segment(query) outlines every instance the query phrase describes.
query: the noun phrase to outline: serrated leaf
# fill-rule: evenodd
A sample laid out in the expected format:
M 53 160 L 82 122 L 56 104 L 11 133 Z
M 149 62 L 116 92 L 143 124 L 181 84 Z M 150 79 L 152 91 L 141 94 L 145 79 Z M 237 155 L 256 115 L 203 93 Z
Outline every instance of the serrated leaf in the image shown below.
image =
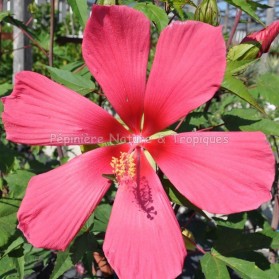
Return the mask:
M 112 207 L 108 204 L 101 204 L 95 209 L 94 214 L 95 212 L 94 219 L 94 228 L 93 226 L 94 232 L 102 232 L 106 231 L 106 230 L 111 212 Z
M 64 251 L 66 252 L 58 252 L 53 271 L 50 277 L 50 279 L 57 279 L 73 266 L 73 263 L 72 263 L 69 251 Z
M 95 85 L 92 81 L 85 78 L 79 75 L 73 73 L 69 71 L 63 70 L 56 68 L 47 66 L 47 68 L 50 73 L 52 79 L 57 82 L 62 84 L 75 91 L 81 94 L 81 95 L 85 95 L 91 92 L 95 89 Z
M 85 0 L 68 0 L 68 2 L 72 9 L 74 14 L 76 15 L 79 20 L 80 23 L 84 28 L 88 19 L 88 12 L 87 1 Z
M 240 9 L 249 15 L 256 21 L 262 25 L 265 26 L 263 22 L 260 19 L 255 12 L 256 6 L 250 3 L 250 2 L 254 3 L 250 0 L 251 1 L 241 0 L 224 0 L 228 3 Z
M 20 201 L 16 200 L 6 199 L 0 199 L 0 247 L 2 247 L 7 244 L 12 235 L 15 233 L 16 229 L 17 218 L 16 215 L 17 212 L 19 207 Z
M 26 170 L 18 170 L 14 173 L 12 173 L 7 176 L 5 176 L 5 180 L 7 181 L 9 189 L 9 193 L 10 197 L 21 198 L 23 198 L 27 186 L 29 181 L 35 174 Z
M 232 257 L 225 257 L 223 256 L 213 249 L 212 250 L 212 255 L 224 263 L 231 268 L 244 279 L 270 279 L 266 273 L 258 267 L 256 266 L 254 262 L 251 262 L 244 260 Z
M 217 258 L 208 253 L 201 258 L 201 264 L 202 270 L 206 278 L 207 279 L 229 279 L 231 278 L 228 271 L 225 263 L 221 261 Z
M 250 104 L 262 113 L 265 114 L 265 113 L 264 109 L 260 106 L 254 98 L 249 92 L 247 88 L 241 80 L 235 78 L 229 74 L 226 74 L 222 84 L 222 88 L 236 95 Z
M 256 83 L 256 87 L 249 90 L 254 94 L 256 94 L 262 97 L 269 102 L 274 105 L 279 106 L 279 90 L 278 92 L 279 84 L 279 76 L 275 74 L 271 73 L 267 73 L 259 77 Z
M 260 131 L 266 134 L 266 135 L 270 135 L 279 136 L 279 122 L 274 121 L 269 119 L 262 118 L 255 113 L 256 112 L 251 109 L 235 109 L 223 115 L 222 118 L 224 122 L 227 129 L 231 131 Z M 254 116 L 253 114 L 254 111 Z
M 143 3 L 137 3 L 134 7 L 135 9 L 140 11 L 144 13 L 156 26 L 159 32 L 160 32 L 168 25 L 168 21 L 169 21 L 168 17 L 164 10 L 155 5 L 151 3 L 145 3 L 147 2 Z

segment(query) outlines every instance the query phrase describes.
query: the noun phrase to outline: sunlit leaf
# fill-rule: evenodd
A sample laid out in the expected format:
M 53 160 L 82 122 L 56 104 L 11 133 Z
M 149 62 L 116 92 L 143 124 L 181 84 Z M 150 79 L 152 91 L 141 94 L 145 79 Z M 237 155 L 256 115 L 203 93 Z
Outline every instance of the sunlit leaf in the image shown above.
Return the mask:
M 101 204 L 95 209 L 94 214 L 95 212 L 94 218 L 95 216 L 94 225 L 94 232 L 102 232 L 106 231 L 106 230 L 111 212 L 111 208 L 113 208 L 108 204 Z
M 278 92 L 279 84 L 279 76 L 275 74 L 269 73 L 267 73 L 259 77 L 254 88 L 250 89 L 251 92 L 256 95 L 261 96 L 267 101 L 274 105 L 279 106 L 279 90 Z
M 50 279 L 56 279 L 60 277 L 63 273 L 70 269 L 73 265 L 73 263 L 72 263 L 69 251 L 64 251 L 66 252 L 59 252 L 57 253 L 57 257 L 53 271 L 50 277 Z
M 10 193 L 9 191 L 10 196 L 18 198 L 23 198 L 27 185 L 32 176 L 36 175 L 35 174 L 29 171 L 25 170 L 17 170 L 16 172 L 12 173 L 5 177 L 6 182 L 7 181 L 9 189 Z
M 16 215 L 17 212 L 19 207 L 20 201 L 16 200 L 6 199 L 0 199 L 0 247 L 1 247 L 7 244 L 12 235 L 15 233 L 16 229 L 17 218 Z
M 236 0 L 224 0 L 228 3 L 240 9 L 245 12 L 249 15 L 255 20 L 259 23 L 263 25 L 264 27 L 264 24 L 260 19 L 255 12 L 257 6 L 253 5 L 254 4 L 250 3 L 254 1 Z
M 205 275 L 206 279 L 229 279 L 231 278 L 227 269 L 226 264 L 217 258 L 213 256 L 209 253 L 206 253 L 201 259 L 201 264 L 202 270 Z
M 263 118 L 261 116 L 257 115 L 255 111 L 251 109 L 235 109 L 229 112 L 228 112 L 221 117 L 223 118 L 226 128 L 231 131 L 261 131 L 266 134 L 268 135 L 272 135 L 279 136 L 279 122 L 274 121 L 269 119 Z
M 232 76 L 228 74 L 226 74 L 222 84 L 222 88 L 236 95 L 244 100 L 253 106 L 260 111 L 260 112 L 265 113 L 263 108 L 259 105 L 255 99 L 249 92 L 247 88 L 241 80 L 237 79 Z
M 216 257 L 216 258 L 224 263 L 231 268 L 244 279 L 270 279 L 266 273 L 258 267 L 255 264 L 255 263 L 240 259 L 232 257 L 225 257 L 220 254 L 213 249 L 212 254 L 212 256 Z
M 72 9 L 74 13 L 77 17 L 79 20 L 80 23 L 84 28 L 88 19 L 88 12 L 87 1 L 85 0 L 68 0 L 68 2 Z
M 144 13 L 156 26 L 157 27 L 159 32 L 161 32 L 168 24 L 169 19 L 168 18 L 167 14 L 164 11 L 164 10 L 155 5 L 151 3 L 145 3 L 147 2 L 143 3 L 137 3 L 134 7 L 135 9 L 140 11 Z
M 73 90 L 83 95 L 85 95 L 91 92 L 95 89 L 95 84 L 91 81 L 79 75 L 73 73 L 69 71 L 63 70 L 56 68 L 51 67 L 47 67 L 53 80 L 64 85 Z

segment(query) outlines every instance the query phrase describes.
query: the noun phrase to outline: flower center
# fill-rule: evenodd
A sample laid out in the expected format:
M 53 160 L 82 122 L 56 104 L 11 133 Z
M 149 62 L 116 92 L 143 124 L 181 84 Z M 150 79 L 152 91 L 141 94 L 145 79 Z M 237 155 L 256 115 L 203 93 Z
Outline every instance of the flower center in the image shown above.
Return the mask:
M 133 182 L 135 181 L 136 171 L 136 166 L 134 158 L 132 154 L 131 153 L 121 152 L 119 158 L 113 157 L 111 162 L 110 165 L 112 166 L 113 172 L 114 173 L 119 184 L 123 182 L 127 183 L 129 182 Z

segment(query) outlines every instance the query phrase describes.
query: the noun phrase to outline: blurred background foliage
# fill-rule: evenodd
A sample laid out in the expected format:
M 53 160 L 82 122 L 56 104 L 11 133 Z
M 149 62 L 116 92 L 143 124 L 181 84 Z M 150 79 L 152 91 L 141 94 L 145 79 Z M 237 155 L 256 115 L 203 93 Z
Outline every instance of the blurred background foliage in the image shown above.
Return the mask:
M 110 190 L 66 251 L 61 252 L 38 249 L 29 244 L 17 228 L 16 214 L 30 178 L 34 175 L 48 171 L 61 165 L 80 152 L 77 148 L 63 147 L 63 158 L 59 158 L 57 149 L 48 147 L 28 146 L 8 142 L 5 138 L 5 131 L 0 117 L 0 279 L 17 278 L 117 278 L 103 256 L 102 245 L 113 202 L 116 189 L 114 184 Z M 272 191 L 273 199 L 258 210 L 225 216 L 214 216 L 198 209 L 176 191 L 169 181 L 162 181 L 171 201 L 179 222 L 188 252 L 183 273 L 179 278 L 189 278 L 224 279 L 228 278 L 275 279 L 279 277 L 278 251 L 279 247 L 278 224 L 278 164 L 277 172 Z M 61 1 L 69 8 L 61 21 L 57 3 L 56 10 L 52 16 L 49 2 L 34 1 L 26 7 L 32 18 L 32 25 L 13 20 L 13 14 L 3 10 L 0 14 L 1 27 L 0 62 L 0 97 L 9 95 L 12 90 L 14 50 L 12 38 L 5 40 L 2 34 L 11 34 L 15 25 L 32 37 L 27 47 L 32 49 L 32 70 L 43 74 L 83 95 L 99 105 L 114 113 L 104 96 L 100 95 L 101 89 L 89 72 L 83 61 L 81 51 L 82 32 L 90 10 L 91 1 L 73 0 L 67 2 Z M 279 114 L 277 109 L 279 105 L 279 44 L 275 42 L 272 46 L 270 52 L 259 59 L 230 58 L 232 47 L 228 54 L 227 74 L 222 86 L 211 100 L 188 115 L 179 128 L 179 132 L 206 129 L 213 131 L 261 131 L 266 134 L 278 161 Z M 253 24 L 257 30 L 261 29 L 268 3 L 248 1 L 228 0 L 226 4 L 213 5 L 211 9 L 202 10 L 206 1 L 201 2 L 185 0 L 143 1 L 121 0 L 119 4 L 129 5 L 145 13 L 152 22 L 152 44 L 148 72 L 152 64 L 157 40 L 162 29 L 174 20 L 196 19 L 216 25 L 223 24 L 226 19 L 224 12 L 229 8 L 229 12 L 232 16 L 241 10 L 243 12 L 238 27 L 244 24 Z M 50 19 L 54 16 L 54 34 L 53 65 L 49 66 Z M 228 42 L 231 32 L 233 22 L 226 22 L 224 37 Z M 98 4 L 117 4 L 118 2 L 100 0 Z M 231 42 L 238 46 L 240 40 Z M 274 9 L 274 21 L 278 10 Z M 0 113 L 4 106 L 0 102 Z

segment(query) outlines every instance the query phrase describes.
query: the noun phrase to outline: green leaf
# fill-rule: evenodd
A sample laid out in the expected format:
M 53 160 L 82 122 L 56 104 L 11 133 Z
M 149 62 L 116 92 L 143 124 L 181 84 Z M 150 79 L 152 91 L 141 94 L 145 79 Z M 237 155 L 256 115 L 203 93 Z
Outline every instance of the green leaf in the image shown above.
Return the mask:
M 228 3 L 240 9 L 245 12 L 249 15 L 256 21 L 262 25 L 265 26 L 263 22 L 260 19 L 255 12 L 255 11 L 257 7 L 253 4 L 253 1 L 239 0 L 224 0 Z
M 14 263 L 19 277 L 17 278 L 20 279 L 24 279 L 24 272 L 25 274 L 24 269 L 25 260 L 24 256 L 20 256 L 22 257 L 14 258 L 13 259 Z
M 0 87 L 0 97 L 3 97 L 11 93 L 13 86 L 12 84 L 8 83 L 3 83 L 5 84 L 1 84 Z
M 75 91 L 83 95 L 85 95 L 91 92 L 95 89 L 95 85 L 92 81 L 85 78 L 79 75 L 73 73 L 69 71 L 59 69 L 52 67 L 46 66 L 49 71 L 52 79 L 57 82 L 62 84 Z
M 279 233 L 278 231 L 274 231 L 270 225 L 269 226 L 268 222 L 265 222 L 264 225 L 264 227 L 262 231 L 260 231 L 260 233 L 271 238 L 272 240 L 270 247 L 277 250 L 279 249 Z
M 19 207 L 20 201 L 16 200 L 6 199 L 0 199 L 0 248 L 7 244 L 12 235 L 15 233 L 16 229 L 17 218 L 16 215 L 17 212 Z
M 234 214 L 230 214 L 227 219 L 227 220 L 222 219 L 215 217 L 213 217 L 213 218 L 217 224 L 217 225 L 226 227 L 230 228 L 239 229 L 243 229 L 245 224 L 247 220 L 247 214 L 245 213 L 238 213 Z
M 73 266 L 73 263 L 72 263 L 69 251 L 64 251 L 66 252 L 59 252 L 57 253 L 57 257 L 53 271 L 50 277 L 50 279 L 57 279 Z
M 235 271 L 241 278 L 246 279 L 271 279 L 265 272 L 255 265 L 255 263 L 236 258 L 230 257 L 225 257 L 218 253 L 216 250 L 212 249 L 212 255 L 224 263 Z
M 270 135 L 279 136 L 279 122 L 274 121 L 269 119 L 262 118 L 256 114 L 256 112 L 252 109 L 235 109 L 223 115 L 222 118 L 224 122 L 227 129 L 231 131 L 261 131 L 267 135 Z
M 9 16 L 10 16 L 10 12 L 4 11 L 6 12 L 0 12 L 0 23 L 2 21 Z
M 155 5 L 151 3 L 145 3 L 137 3 L 134 7 L 135 9 L 140 11 L 144 13 L 156 26 L 157 27 L 159 32 L 160 32 L 168 25 L 168 21 L 169 21 L 168 17 L 164 10 Z
M 194 210 L 207 219 L 209 219 L 207 215 L 199 208 L 193 204 L 181 194 L 180 193 L 171 183 L 168 179 L 163 179 L 162 182 L 162 184 L 167 194 L 171 201 L 179 205 L 185 206 Z
M 225 77 L 222 84 L 222 88 L 236 95 L 244 100 L 253 106 L 258 110 L 264 114 L 266 114 L 265 113 L 264 109 L 260 106 L 254 98 L 249 92 L 247 88 L 241 80 L 235 78 L 229 74 L 225 74 Z
M 79 20 L 80 23 L 84 28 L 88 19 L 88 12 L 87 1 L 85 0 L 68 0 L 68 2 L 72 9 L 74 14 L 76 15 Z
M 227 66 L 226 70 L 227 74 L 234 75 L 244 72 L 249 66 L 253 64 L 257 61 L 259 61 L 256 59 L 254 60 L 250 60 L 232 61 L 228 60 L 227 62 Z
M 111 208 L 113 208 L 108 204 L 100 204 L 96 209 L 94 212 L 95 213 L 94 218 L 95 216 L 94 225 L 94 232 L 102 232 L 106 231 L 107 226 L 111 212 Z
M 240 254 L 238 253 L 244 253 L 248 251 L 252 251 L 264 248 L 270 248 L 272 242 L 272 238 L 268 236 L 264 235 L 259 232 L 255 233 L 246 233 L 242 230 L 229 228 L 229 227 L 218 226 L 216 233 L 216 239 L 214 242 L 214 249 L 226 256 L 235 256 Z M 230 240 L 228 243 L 228 238 Z
M 15 160 L 16 152 L 13 150 L 9 148 L 2 143 L 0 141 L 0 155 L 1 153 L 0 160 L 0 171 L 1 171 L 5 173 L 9 172 L 9 171 L 13 165 Z
M 98 243 L 96 239 L 93 234 L 94 233 L 88 232 L 86 232 L 81 235 L 77 236 L 72 246 L 71 247 L 70 251 L 72 254 L 71 258 L 72 258 L 73 263 L 77 263 L 80 259 L 81 260 L 85 253 L 90 252 L 96 251 L 98 248 Z
M 279 106 L 279 90 L 278 92 L 279 84 L 279 76 L 275 74 L 270 73 L 266 73 L 258 78 L 256 85 L 256 88 L 250 89 L 250 92 L 257 95 L 262 97 L 272 104 Z
M 33 32 L 32 28 L 31 28 L 27 26 L 21 21 L 14 18 L 9 14 L 9 15 L 4 16 L 3 18 L 3 22 L 6 22 L 23 30 L 27 33 L 33 37 L 31 38 L 36 38 L 37 40 L 37 37 L 35 33 Z
M 202 270 L 205 275 L 206 279 L 230 279 L 230 276 L 226 266 L 224 262 L 221 261 L 217 258 L 208 253 L 201 258 L 201 264 Z
M 6 182 L 7 181 L 9 189 L 9 194 L 11 197 L 22 198 L 24 196 L 27 185 L 29 181 L 35 174 L 26 170 L 18 170 L 14 173 L 12 173 L 5 177 Z
M 15 264 L 13 258 L 7 257 L 6 257 L 0 260 L 0 273 L 1 279 L 17 279 L 18 276 L 17 271 L 15 268 Z
M 232 61 L 243 61 L 241 62 L 248 61 L 256 61 L 259 59 L 256 59 L 258 53 L 261 47 L 260 43 L 252 42 L 248 42 L 250 43 L 244 43 L 231 47 L 227 55 L 227 59 L 229 62 Z
M 24 240 L 21 236 L 19 237 L 9 245 L 7 249 L 6 249 L 4 254 L 2 255 L 0 259 L 4 257 L 14 250 L 17 249 L 24 244 Z

